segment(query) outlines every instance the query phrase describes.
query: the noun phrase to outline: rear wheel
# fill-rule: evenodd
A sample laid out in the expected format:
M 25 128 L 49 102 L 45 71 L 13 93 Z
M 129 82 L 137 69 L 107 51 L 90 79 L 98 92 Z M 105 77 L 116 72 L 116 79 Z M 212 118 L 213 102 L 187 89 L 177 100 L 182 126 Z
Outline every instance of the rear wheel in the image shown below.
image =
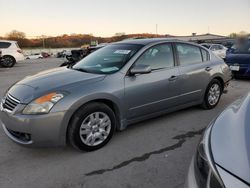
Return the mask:
M 106 105 L 102 103 L 91 103 L 84 106 L 77 111 L 73 117 L 68 129 L 68 139 L 71 145 L 76 148 L 85 151 L 92 151 L 100 148 L 107 144 L 112 137 L 116 126 L 115 115 L 113 111 Z
M 16 61 L 14 57 L 7 55 L 5 56 L 3 56 L 2 61 L 2 66 L 8 68 L 13 67 L 15 65 Z
M 205 109 L 212 109 L 217 106 L 217 105 L 219 102 L 220 98 L 222 94 L 223 89 L 222 85 L 220 81 L 216 79 L 215 79 L 211 81 L 206 90 L 205 96 L 204 99 L 202 106 Z

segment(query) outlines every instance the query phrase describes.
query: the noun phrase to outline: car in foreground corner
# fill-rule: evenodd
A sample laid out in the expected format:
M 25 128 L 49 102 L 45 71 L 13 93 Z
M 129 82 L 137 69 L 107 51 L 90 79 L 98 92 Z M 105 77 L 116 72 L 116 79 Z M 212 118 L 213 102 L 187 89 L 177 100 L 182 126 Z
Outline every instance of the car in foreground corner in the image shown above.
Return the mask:
M 232 46 L 233 47 L 229 49 L 226 56 L 225 61 L 228 65 L 232 71 L 233 75 L 237 78 L 243 77 L 244 78 L 250 78 L 250 41 L 241 46 L 236 45 Z
M 1 40 L 0 41 L 0 49 L 2 52 L 2 59 L 3 57 L 2 66 L 5 67 L 13 67 L 16 63 L 16 62 L 24 60 L 24 56 L 21 49 L 20 48 L 17 42 L 18 41 Z
M 250 188 L 250 115 L 250 92 L 247 96 L 235 102 L 230 106 L 215 119 L 206 130 L 193 158 L 190 166 L 185 187 L 189 188 Z
M 92 53 L 73 66 L 62 67 L 42 72 L 33 76 L 29 76 L 12 86 L 6 93 L 1 103 L 0 117 L 4 131 L 9 138 L 17 143 L 28 146 L 45 146 L 64 145 L 68 142 L 77 149 L 89 151 L 99 149 L 109 142 L 115 130 L 123 130 L 130 124 L 194 105 L 201 105 L 206 109 L 213 109 L 218 103 L 231 78 L 231 72 L 223 60 L 214 55 L 200 45 L 176 40 L 160 39 L 137 39 L 139 40 L 124 41 L 112 44 L 102 48 Z
M 200 44 L 210 50 L 219 57 L 223 59 L 226 57 L 226 52 L 228 48 L 220 44 L 215 44 L 205 43 Z

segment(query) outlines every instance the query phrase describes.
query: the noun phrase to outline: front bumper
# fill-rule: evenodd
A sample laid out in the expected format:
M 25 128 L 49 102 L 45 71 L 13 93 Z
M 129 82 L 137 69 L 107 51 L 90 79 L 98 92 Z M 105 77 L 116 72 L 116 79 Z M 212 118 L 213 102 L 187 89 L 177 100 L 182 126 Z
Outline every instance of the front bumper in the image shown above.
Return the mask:
M 198 183 L 196 179 L 195 173 L 194 158 L 192 160 L 189 168 L 188 173 L 184 187 L 185 188 L 199 188 Z
M 66 135 L 64 130 L 63 132 L 63 119 L 66 112 L 56 112 L 43 115 L 30 115 L 14 114 L 3 111 L 0 111 L 0 122 L 6 135 L 13 141 L 19 144 L 27 146 L 60 146 L 65 145 L 66 141 Z

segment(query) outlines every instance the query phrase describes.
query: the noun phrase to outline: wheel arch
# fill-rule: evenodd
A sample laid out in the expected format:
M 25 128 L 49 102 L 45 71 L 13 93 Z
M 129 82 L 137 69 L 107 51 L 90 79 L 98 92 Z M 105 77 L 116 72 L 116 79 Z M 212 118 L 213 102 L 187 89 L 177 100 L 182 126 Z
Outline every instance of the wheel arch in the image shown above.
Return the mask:
M 15 61 L 16 63 L 16 60 L 14 56 L 9 54 L 6 54 L 2 55 L 2 59 L 3 58 L 7 56 L 8 57 L 12 57 Z
M 70 113 L 68 121 L 67 121 L 64 133 L 65 142 L 68 143 L 68 130 L 70 125 L 73 120 L 74 114 L 80 109 L 84 106 L 85 106 L 91 103 L 102 103 L 106 105 L 115 113 L 116 121 L 116 130 L 120 130 L 122 129 L 121 118 L 122 120 L 121 113 L 121 109 L 120 109 L 118 104 L 112 100 L 108 98 L 95 98 L 97 99 L 93 99 L 86 102 L 84 102 L 79 105 Z
M 219 75 L 215 75 L 211 80 L 210 82 L 213 80 L 217 80 L 221 83 L 222 87 L 222 92 L 224 89 L 225 85 L 223 77 Z

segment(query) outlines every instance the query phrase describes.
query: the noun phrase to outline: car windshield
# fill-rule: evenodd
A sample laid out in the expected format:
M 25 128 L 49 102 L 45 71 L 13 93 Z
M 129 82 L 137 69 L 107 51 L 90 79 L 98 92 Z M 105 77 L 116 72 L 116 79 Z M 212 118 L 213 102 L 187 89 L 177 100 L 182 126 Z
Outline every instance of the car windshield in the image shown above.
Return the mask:
M 142 45 L 128 44 L 112 44 L 98 50 L 89 55 L 83 59 L 71 68 L 73 69 L 85 72 L 93 73 L 98 74 L 110 74 L 119 71 L 131 58 L 134 55 L 142 48 Z

